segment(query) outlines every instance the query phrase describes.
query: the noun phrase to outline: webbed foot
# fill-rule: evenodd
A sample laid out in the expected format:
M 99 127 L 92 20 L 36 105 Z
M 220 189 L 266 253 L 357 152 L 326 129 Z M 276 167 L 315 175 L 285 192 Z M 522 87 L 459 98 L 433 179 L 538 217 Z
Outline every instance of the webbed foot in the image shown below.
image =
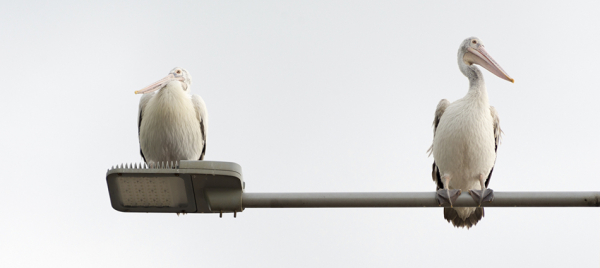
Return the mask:
M 480 207 L 483 202 L 492 202 L 494 198 L 493 190 L 488 188 L 489 189 L 479 190 L 469 190 L 469 193 L 474 200 L 474 201 L 478 203 Z
M 450 207 L 453 207 L 453 202 L 455 202 L 457 198 L 461 195 L 461 190 L 459 189 L 450 189 L 452 190 L 445 189 L 441 189 L 436 192 L 436 201 L 437 199 L 439 205 L 441 206 L 445 204 L 450 204 Z

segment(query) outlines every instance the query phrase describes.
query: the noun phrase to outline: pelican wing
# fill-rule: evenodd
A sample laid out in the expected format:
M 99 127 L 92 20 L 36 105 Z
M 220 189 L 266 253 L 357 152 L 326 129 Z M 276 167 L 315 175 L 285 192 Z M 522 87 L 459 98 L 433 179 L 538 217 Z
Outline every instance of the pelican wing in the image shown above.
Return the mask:
M 434 131 L 434 138 L 438 126 L 442 116 L 446 109 L 451 103 L 446 99 L 442 99 L 438 104 L 436 110 L 434 119 L 433 123 Z M 443 184 L 441 180 L 441 177 L 438 168 L 434 160 L 434 162 L 432 166 L 432 177 L 433 181 L 437 183 L 437 189 L 443 189 Z M 427 152 L 431 155 L 433 151 L 433 142 Z
M 143 110 L 144 112 L 146 106 L 149 101 L 155 94 L 156 93 L 149 93 L 142 95 L 142 96 L 140 100 L 138 115 L 138 137 L 139 139 L 140 130 L 143 118 Z M 140 153 L 145 163 L 146 161 L 143 152 L 140 145 Z
M 501 141 L 501 136 L 503 132 L 502 131 L 500 127 L 498 114 L 495 108 L 496 107 L 490 106 L 490 109 L 491 115 L 493 119 L 494 132 L 495 144 L 495 150 L 497 153 L 497 149 Z
M 199 121 L 199 126 L 201 130 L 203 142 L 203 146 L 201 155 L 199 160 L 203 160 L 205 155 L 206 149 L 206 143 L 207 125 L 208 117 L 207 110 L 205 104 L 203 100 L 200 96 L 196 95 L 192 95 L 192 102 L 196 112 L 196 116 Z
M 497 150 L 501 140 L 502 131 L 500 127 L 498 114 L 497 113 L 496 109 L 492 106 L 490 106 L 490 110 L 493 121 L 494 137 L 495 143 L 495 147 L 496 157 L 497 155 Z M 493 171 L 495 164 L 494 165 L 490 171 L 490 172 L 487 179 L 486 178 L 485 186 L 488 187 Z
M 441 118 L 446 109 L 451 103 L 446 99 L 442 99 L 438 104 L 436 109 L 435 116 L 433 123 L 434 131 L 434 137 Z M 433 142 L 427 152 L 431 155 L 433 151 Z

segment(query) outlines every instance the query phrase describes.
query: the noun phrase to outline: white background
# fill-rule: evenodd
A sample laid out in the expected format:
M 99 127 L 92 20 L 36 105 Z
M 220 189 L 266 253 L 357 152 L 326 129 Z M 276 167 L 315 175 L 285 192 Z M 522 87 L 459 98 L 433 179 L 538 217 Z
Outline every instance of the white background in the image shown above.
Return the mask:
M 442 208 L 348 209 L 247 209 L 237 217 L 195 214 L 184 215 L 120 213 L 111 208 L 105 177 L 108 167 L 125 162 L 140 162 L 136 122 L 139 97 L 132 93 L 165 76 L 176 65 L 187 69 L 193 77 L 192 92 L 204 97 L 210 116 L 206 159 L 240 163 L 248 192 L 434 191 L 430 173 L 432 160 L 425 154 L 432 141 L 431 121 L 439 99 L 457 100 L 467 92 L 468 82 L 458 69 L 456 55 L 463 38 L 478 36 L 495 59 L 515 80 L 514 85 L 483 70 L 491 104 L 497 108 L 505 134 L 490 186 L 497 191 L 600 191 L 598 176 L 599 123 L 598 116 L 600 44 L 598 2 L 549 1 L 467 1 L 403 2 L 297 1 L 137 2 L 109 1 L 5 1 L 0 4 L 0 174 L 0 262 L 3 267 L 333 267 L 413 266 L 558 267 L 562 266 L 597 267 L 600 263 L 598 244 L 600 234 L 597 208 L 487 208 L 485 218 L 471 230 L 455 228 L 443 219 Z

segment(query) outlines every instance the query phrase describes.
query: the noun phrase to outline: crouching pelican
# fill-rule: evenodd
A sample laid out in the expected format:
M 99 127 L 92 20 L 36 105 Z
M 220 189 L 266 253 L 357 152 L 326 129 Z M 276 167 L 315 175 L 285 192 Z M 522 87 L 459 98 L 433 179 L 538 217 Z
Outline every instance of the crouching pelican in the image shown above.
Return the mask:
M 457 227 L 473 227 L 484 215 L 484 210 L 481 206 L 482 202 L 491 202 L 493 198 L 493 191 L 487 188 L 490 181 L 496 158 L 497 147 L 500 141 L 501 132 L 498 115 L 494 107 L 489 105 L 487 93 L 482 73 L 474 64 L 480 65 L 500 78 L 514 83 L 513 79 L 498 65 L 486 51 L 480 39 L 473 37 L 464 40 L 458 49 L 458 63 L 460 71 L 469 79 L 469 89 L 465 97 L 452 103 L 445 99 L 441 100 L 437 107 L 433 124 L 434 128 L 434 139 L 429 151 L 434 157 L 432 176 L 437 186 L 436 198 L 440 204 L 450 204 L 450 208 L 444 207 L 444 218 Z M 452 204 L 464 190 L 468 190 L 475 201 L 479 203 L 479 207 L 453 208 Z
M 185 69 L 176 67 L 164 78 L 134 93 L 143 95 L 139 104 L 138 131 L 141 157 L 150 165 L 164 161 L 173 162 L 181 160 L 203 160 L 206 148 L 207 113 L 204 101 L 200 96 L 190 94 L 191 77 Z

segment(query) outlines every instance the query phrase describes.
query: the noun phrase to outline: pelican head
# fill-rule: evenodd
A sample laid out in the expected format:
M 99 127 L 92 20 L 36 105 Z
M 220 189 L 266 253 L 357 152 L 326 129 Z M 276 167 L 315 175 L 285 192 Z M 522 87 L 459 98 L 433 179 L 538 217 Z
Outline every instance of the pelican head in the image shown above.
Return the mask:
M 486 51 L 483 44 L 479 38 L 475 37 L 470 37 L 463 41 L 459 48 L 458 55 L 458 62 L 461 72 L 466 76 L 470 78 L 477 68 L 472 64 L 478 64 L 497 76 L 503 79 L 514 83 L 514 81 Z
M 189 92 L 189 88 L 191 84 L 191 75 L 185 69 L 178 67 L 173 68 L 168 75 L 162 79 L 142 89 L 134 92 L 136 94 L 144 94 L 148 93 L 153 92 L 162 88 L 172 81 L 179 81 L 181 84 L 183 89 L 187 92 Z

